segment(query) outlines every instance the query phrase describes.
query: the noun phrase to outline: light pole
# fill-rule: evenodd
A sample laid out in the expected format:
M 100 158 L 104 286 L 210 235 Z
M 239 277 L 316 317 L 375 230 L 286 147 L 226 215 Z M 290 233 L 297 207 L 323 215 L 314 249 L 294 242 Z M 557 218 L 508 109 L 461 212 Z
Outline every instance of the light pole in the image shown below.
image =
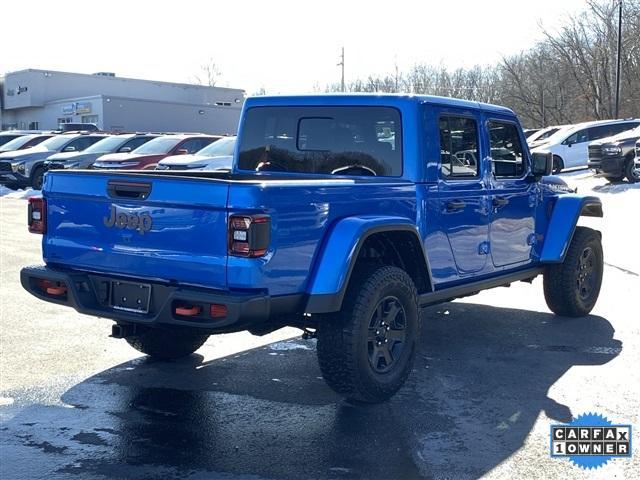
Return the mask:
M 619 117 L 619 110 L 620 88 L 621 59 L 621 52 L 622 30 L 622 15 L 623 1 L 619 0 L 618 8 L 619 8 L 618 28 L 617 49 L 616 81 L 615 88 L 615 118 L 618 119 Z
M 337 66 L 341 66 L 341 92 L 345 92 L 345 88 L 344 69 L 344 47 L 342 47 L 341 52 L 341 62 L 337 64 Z

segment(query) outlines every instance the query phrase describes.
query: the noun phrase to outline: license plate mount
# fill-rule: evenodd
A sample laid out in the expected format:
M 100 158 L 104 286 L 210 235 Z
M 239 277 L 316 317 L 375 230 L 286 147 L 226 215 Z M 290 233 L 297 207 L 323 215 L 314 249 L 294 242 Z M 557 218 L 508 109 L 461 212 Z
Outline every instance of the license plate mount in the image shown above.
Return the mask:
M 111 281 L 111 288 L 110 304 L 113 309 L 137 313 L 148 313 L 149 309 L 151 294 L 151 285 L 142 283 L 137 283 L 121 281 Z

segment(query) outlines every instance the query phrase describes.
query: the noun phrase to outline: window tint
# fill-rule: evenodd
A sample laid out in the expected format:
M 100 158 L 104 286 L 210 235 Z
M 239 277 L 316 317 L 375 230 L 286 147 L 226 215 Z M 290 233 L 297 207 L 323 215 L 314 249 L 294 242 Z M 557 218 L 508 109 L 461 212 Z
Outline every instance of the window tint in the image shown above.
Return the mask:
M 69 143 L 68 147 L 70 146 L 75 147 L 76 151 L 82 151 L 95 143 L 105 137 L 93 137 L 83 136 Z
M 640 124 L 634 122 L 630 122 L 628 123 L 624 123 L 611 125 L 612 132 L 611 135 L 615 135 L 622 132 L 633 129 Z
M 518 129 L 514 124 L 497 121 L 488 121 L 489 128 L 492 165 L 493 172 L 496 177 L 522 177 L 525 171 L 525 164 L 523 150 L 520 140 Z
M 258 107 L 247 110 L 239 152 L 239 168 L 244 170 L 294 172 L 319 174 L 400 176 L 402 172 L 401 131 L 400 114 L 397 110 L 387 107 Z
M 467 118 L 447 116 L 442 116 L 439 121 L 441 169 L 441 173 L 443 177 L 477 177 L 479 174 L 479 162 L 480 156 L 478 146 L 477 124 L 475 120 Z
M 567 138 L 563 143 L 567 144 L 571 143 L 573 144 L 578 143 L 582 143 L 590 140 L 589 139 L 588 129 L 584 129 L 577 132 L 576 132 Z
M 214 139 L 200 138 L 191 139 L 186 141 L 177 148 L 180 149 L 186 149 L 190 155 L 200 150 L 209 144 Z
M 600 125 L 602 126 L 593 127 L 588 130 L 588 137 L 589 141 L 597 140 L 608 137 L 616 133 L 614 125 Z
M 155 137 L 138 137 L 131 140 L 130 140 L 120 147 L 119 151 L 120 150 L 125 147 L 129 147 L 132 151 L 150 140 Z

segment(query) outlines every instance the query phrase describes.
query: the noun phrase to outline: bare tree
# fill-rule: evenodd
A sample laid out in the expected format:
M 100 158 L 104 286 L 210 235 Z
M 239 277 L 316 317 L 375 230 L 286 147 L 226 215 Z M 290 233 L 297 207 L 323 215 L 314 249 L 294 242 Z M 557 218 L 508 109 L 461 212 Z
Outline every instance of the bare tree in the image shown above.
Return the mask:
M 457 97 L 477 101 L 502 104 L 514 109 L 526 126 L 541 126 L 610 118 L 614 115 L 617 25 L 616 2 L 609 0 L 588 0 L 586 9 L 571 16 L 563 26 L 554 32 L 544 29 L 544 40 L 524 52 L 504 57 L 499 64 L 451 70 L 442 65 L 420 63 L 403 72 L 396 68 L 394 72 L 381 75 L 373 74 L 361 79 L 355 79 L 345 87 L 348 92 L 403 92 Z M 623 21 L 620 116 L 625 117 L 640 117 L 640 0 L 624 0 Z M 324 91 L 338 91 L 339 85 L 328 85 Z
M 211 57 L 206 64 L 202 64 L 200 74 L 194 75 L 194 79 L 196 83 L 200 85 L 204 85 L 212 87 L 216 85 L 221 75 L 221 72 L 218 65 Z

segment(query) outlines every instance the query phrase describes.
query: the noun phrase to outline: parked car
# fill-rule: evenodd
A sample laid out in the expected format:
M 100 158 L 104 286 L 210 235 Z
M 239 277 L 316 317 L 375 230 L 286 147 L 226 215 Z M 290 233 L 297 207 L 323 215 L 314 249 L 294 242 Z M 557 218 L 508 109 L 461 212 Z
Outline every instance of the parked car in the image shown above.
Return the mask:
M 7 152 L 0 155 L 0 183 L 12 187 L 24 188 L 30 186 L 36 189 L 41 189 L 43 178 L 46 171 L 43 163 L 53 154 L 61 152 L 71 152 L 82 151 L 105 137 L 105 134 L 61 134 L 52 137 L 33 147 L 15 152 Z
M 195 153 L 219 138 L 221 137 L 201 134 L 177 134 L 173 135 L 167 135 L 156 138 L 146 143 L 140 147 L 129 153 L 118 153 L 105 155 L 99 158 L 93 165 L 93 169 L 133 169 L 137 170 L 148 169 L 154 169 L 160 160 L 173 155 L 185 155 Z
M 611 136 L 636 127 L 640 125 L 640 118 L 632 120 L 610 120 L 590 122 L 575 125 L 568 129 L 561 129 L 549 137 L 544 145 L 532 148 L 532 152 L 553 153 L 554 173 L 560 173 L 564 168 L 588 167 L 588 148 L 589 142 Z
M 100 130 L 96 124 L 92 123 L 86 123 L 73 122 L 69 123 L 59 123 L 59 130 L 63 132 L 77 131 L 96 132 Z
M 540 130 L 539 128 L 532 128 L 530 129 L 524 129 L 523 132 L 525 136 L 527 139 Z
M 0 131 L 0 146 L 2 146 L 6 143 L 22 136 L 34 133 L 40 133 L 37 131 L 28 131 L 12 130 L 7 131 Z
M 50 138 L 55 135 L 52 133 L 48 133 L 46 134 L 33 134 L 23 135 L 16 138 L 3 144 L 0 148 L 0 153 L 22 150 L 33 147 L 46 140 Z
M 90 168 L 97 159 L 109 153 L 128 153 L 143 145 L 153 139 L 158 137 L 160 134 L 119 134 L 103 138 L 83 151 L 77 152 L 63 152 L 50 156 L 45 163 L 46 170 L 58 169 L 81 168 Z
M 640 177 L 635 167 L 635 149 L 636 143 L 640 138 L 640 126 L 635 129 L 623 132 L 616 135 L 599 140 L 590 143 L 588 148 L 589 158 L 588 166 L 601 176 L 612 182 L 623 180 L 626 177 L 628 181 L 634 183 L 640 181 Z
M 527 138 L 527 142 L 530 148 L 534 148 L 541 145 L 552 135 L 553 135 L 561 129 L 568 128 L 573 125 L 557 125 L 555 126 L 550 126 L 543 129 L 539 130 L 531 136 Z
M 30 198 L 29 230 L 42 235 L 46 265 L 22 268 L 20 281 L 26 290 L 41 300 L 75 308 L 81 313 L 115 320 L 111 336 L 123 339 L 139 351 L 161 360 L 184 357 L 199 349 L 211 334 L 247 330 L 259 336 L 289 325 L 306 329 L 306 335 L 317 337 L 317 353 L 322 376 L 333 390 L 355 402 L 383 402 L 396 393 L 410 374 L 420 341 L 420 308 L 543 275 L 544 295 L 549 309 L 562 316 L 583 317 L 596 305 L 602 281 L 603 261 L 600 231 L 576 225 L 580 215 L 602 217 L 602 205 L 598 197 L 572 194 L 561 178 L 550 178 L 552 155 L 530 154 L 515 114 L 506 108 L 467 101 L 428 96 L 316 95 L 249 98 L 244 105 L 232 173 L 203 172 L 74 170 L 48 172 L 42 198 Z M 478 163 L 458 168 L 459 152 L 474 151 Z M 394 132 L 393 144 L 377 134 L 384 127 Z M 500 158 L 492 158 L 491 150 L 500 150 Z
M 159 162 L 156 170 L 211 170 L 230 169 L 231 168 L 236 141 L 236 136 L 222 137 L 194 154 L 173 156 L 167 157 Z

